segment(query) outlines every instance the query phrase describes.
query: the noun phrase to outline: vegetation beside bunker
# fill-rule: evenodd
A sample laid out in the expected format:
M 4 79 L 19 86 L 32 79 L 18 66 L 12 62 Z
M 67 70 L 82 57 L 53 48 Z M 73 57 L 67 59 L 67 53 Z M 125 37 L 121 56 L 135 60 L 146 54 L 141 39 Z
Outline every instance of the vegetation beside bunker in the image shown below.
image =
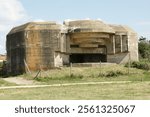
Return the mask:
M 27 80 L 32 80 L 37 81 L 38 84 L 54 84 L 71 83 L 90 82 L 99 82 L 123 81 L 150 81 L 150 74 L 149 70 L 138 69 L 133 67 L 132 65 L 132 63 L 130 68 L 126 67 L 123 66 L 125 65 L 120 65 L 114 64 L 116 65 L 111 65 L 92 67 L 63 67 L 59 69 L 53 69 L 46 71 L 42 70 L 38 75 L 37 74 L 39 71 L 16 76 L 14 77 L 19 77 L 23 78 Z M 35 78 L 36 75 L 37 77 Z M 12 77 L 11 75 L 10 77 Z
M 148 71 L 150 70 L 150 62 L 148 60 L 144 59 L 139 61 L 134 61 L 130 63 L 130 67 L 134 68 L 141 69 Z M 129 65 L 129 63 L 127 63 L 126 62 L 125 67 L 128 67 Z
M 128 68 L 123 65 L 115 65 L 111 66 L 104 66 L 100 68 L 101 67 L 92 67 L 92 69 L 89 67 L 72 67 L 71 72 L 70 74 L 70 69 L 69 67 L 65 67 L 65 68 L 46 71 L 42 71 L 38 77 L 33 80 L 39 81 L 39 82 L 48 84 L 59 83 L 77 82 L 86 82 L 97 81 L 95 82 L 104 81 L 148 81 L 150 80 L 149 75 L 150 77 L 150 72 L 146 70 L 143 70 L 134 68 L 130 68 L 130 72 L 128 75 Z M 22 77 L 24 77 L 28 79 L 33 79 L 33 75 L 34 77 L 36 75 L 36 71 L 35 73 L 32 73 L 32 75 L 26 74 Z

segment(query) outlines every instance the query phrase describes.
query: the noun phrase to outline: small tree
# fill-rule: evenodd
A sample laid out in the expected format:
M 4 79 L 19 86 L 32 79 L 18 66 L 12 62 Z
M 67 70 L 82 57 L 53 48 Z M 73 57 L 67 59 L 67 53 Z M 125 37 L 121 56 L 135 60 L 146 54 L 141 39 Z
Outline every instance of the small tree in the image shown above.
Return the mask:
M 139 44 L 138 42 L 139 49 L 139 53 L 141 58 L 146 58 L 150 60 L 150 41 L 145 38 L 146 37 L 141 36 L 139 39 Z

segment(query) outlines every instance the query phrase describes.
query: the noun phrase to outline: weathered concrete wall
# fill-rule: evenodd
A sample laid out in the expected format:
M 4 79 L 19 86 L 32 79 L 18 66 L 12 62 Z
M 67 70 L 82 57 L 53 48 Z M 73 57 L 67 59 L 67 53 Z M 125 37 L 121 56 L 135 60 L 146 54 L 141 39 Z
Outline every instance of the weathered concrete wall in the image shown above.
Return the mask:
M 118 63 L 123 63 L 128 62 L 129 58 L 129 56 L 123 56 L 122 52 L 123 53 L 130 53 L 130 60 L 133 61 L 138 61 L 138 40 L 137 33 L 127 26 L 115 25 L 109 25 L 115 30 L 115 34 L 117 38 L 115 38 L 115 51 L 116 55 L 114 53 L 114 59 L 115 57 L 116 59 L 116 63 Z M 113 57 L 113 55 L 110 55 L 110 57 L 109 56 L 107 57 L 110 58 L 109 60 L 110 61 L 114 61 L 115 63 L 115 60 L 111 57 Z M 118 59 L 123 61 L 120 61 L 118 62 L 118 60 Z M 118 58 L 117 60 L 117 57 L 115 56 L 118 56 Z M 112 58 L 112 60 L 111 59 Z
M 70 53 L 85 53 L 83 54 L 90 53 L 99 53 L 103 54 L 102 53 L 106 54 L 106 47 L 105 47 L 107 44 L 107 39 L 109 39 L 109 34 L 99 33 L 90 32 L 86 33 L 76 33 L 70 34 Z
M 49 69 L 57 66 L 61 66 L 63 65 L 62 62 L 63 64 L 62 60 L 60 51 L 61 52 L 66 52 L 66 45 L 65 40 L 63 36 L 62 34 L 61 36 L 60 29 L 56 29 L 58 30 L 41 30 L 37 32 L 37 37 L 35 32 L 33 37 L 29 36 L 30 37 L 36 42 L 34 44 L 37 49 L 33 48 L 33 46 L 32 44 L 32 48 L 34 51 L 35 52 L 31 52 L 31 54 L 34 53 L 38 54 L 36 55 L 33 57 L 37 56 L 37 58 L 35 59 L 39 59 L 35 61 L 37 61 L 37 63 L 33 62 L 32 63 L 34 65 L 31 65 L 32 68 L 30 69 L 35 69 L 36 71 L 37 67 L 39 70 L 39 67 L 43 69 Z M 28 44 L 31 44 L 31 42 L 28 42 Z M 30 59 L 32 59 L 31 57 L 27 57 Z M 33 38 L 34 36 L 35 38 L 35 39 Z M 33 58 L 33 61 L 35 60 Z M 31 61 L 31 60 L 27 60 L 30 61 Z M 38 50 L 36 51 L 34 50 Z
M 26 56 L 25 44 L 24 35 L 24 31 L 20 31 L 22 32 L 18 32 L 8 35 L 7 38 L 6 46 L 7 50 L 7 58 L 8 72 L 15 73 L 13 74 L 23 73 L 25 71 L 24 60 Z
M 59 52 L 55 52 L 55 58 L 54 62 L 56 67 L 62 67 L 63 65 L 63 55 Z
M 68 65 L 69 63 L 69 56 L 70 55 L 59 52 L 55 52 L 55 56 L 53 57 L 55 57 L 54 62 L 54 66 L 57 67 L 62 67 L 64 65 Z
M 28 68 L 32 71 L 42 69 L 46 70 L 55 67 L 59 67 L 65 64 L 69 64 L 71 61 L 76 62 L 97 62 L 102 61 L 104 62 L 123 63 L 127 62 L 129 59 L 129 52 L 131 61 L 138 61 L 138 45 L 137 34 L 133 30 L 128 27 L 119 25 L 108 25 L 101 21 L 97 20 L 78 20 L 76 21 L 64 22 L 64 25 L 58 24 L 54 22 L 43 22 L 41 23 L 31 22 L 18 27 L 13 28 L 7 36 L 7 52 L 8 72 L 14 73 L 16 74 L 25 72 Z
M 128 37 L 128 49 L 130 53 L 131 59 L 133 61 L 138 61 L 139 60 L 138 51 L 138 39 L 137 34 L 133 32 L 129 32 Z
M 44 69 L 48 69 L 54 67 L 55 63 L 54 62 L 54 51 L 59 51 L 60 47 L 59 46 L 59 37 L 60 30 L 36 30 L 34 31 L 28 31 L 26 32 L 27 48 L 27 53 L 26 51 L 27 58 L 26 56 L 27 63 L 29 67 L 29 69 L 33 70 Z
M 60 24 L 52 23 L 53 22 L 48 23 L 46 22 L 44 23 L 28 23 L 19 27 L 14 28 L 8 35 L 7 38 L 7 55 L 8 67 L 8 71 L 16 74 L 18 73 L 22 73 L 29 69 L 29 70 L 34 71 L 34 70 L 45 69 L 43 70 L 49 69 L 55 67 L 55 51 L 60 52 L 66 52 L 66 44 L 64 34 L 62 36 L 61 33 L 64 33 L 62 29 Z
M 131 60 L 134 61 L 138 61 L 138 41 L 137 43 L 138 39 L 137 41 L 137 35 L 133 34 L 129 36 L 131 37 L 130 38 L 129 43 L 130 43 L 129 47 L 129 51 L 131 56 Z
M 129 53 L 118 53 L 120 54 L 108 55 L 107 56 L 107 62 L 120 64 L 128 62 L 129 58 Z

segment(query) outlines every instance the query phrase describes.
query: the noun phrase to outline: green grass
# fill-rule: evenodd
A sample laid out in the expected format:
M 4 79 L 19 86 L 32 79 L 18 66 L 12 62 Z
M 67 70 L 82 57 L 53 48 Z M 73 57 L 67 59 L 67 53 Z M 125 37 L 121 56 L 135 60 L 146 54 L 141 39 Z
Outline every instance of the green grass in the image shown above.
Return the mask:
M 122 65 L 112 65 L 110 66 L 103 66 L 100 70 L 100 67 L 83 67 L 81 68 L 77 67 L 73 67 L 71 71 L 71 76 L 70 73 L 70 69 L 66 67 L 67 68 L 63 68 L 60 70 L 58 69 L 46 71 L 47 72 L 42 71 L 40 75 L 35 79 L 33 79 L 41 83 L 42 84 L 51 84 L 70 83 L 87 82 L 95 82 L 112 81 L 150 81 L 150 72 L 148 71 L 138 69 L 134 68 L 130 68 L 129 75 L 128 72 L 128 68 L 127 68 Z M 35 72 L 31 74 L 33 75 L 28 75 L 26 74 L 19 77 L 23 77 L 27 79 L 32 79 L 36 76 L 36 72 Z
M 18 89 L 0 90 L 0 99 L 4 99 L 22 100 L 46 100 L 66 100 L 70 99 L 80 100 L 106 100 L 111 99 L 115 100 L 119 99 L 124 100 L 137 100 L 150 99 L 150 82 L 131 82 L 133 83 L 117 84 L 108 84 L 90 85 L 86 85 L 68 86 L 54 87 L 36 88 Z
M 77 67 L 73 67 L 71 70 L 71 76 L 70 73 L 70 69 L 66 67 L 61 69 L 55 69 L 44 72 L 44 71 L 35 79 L 33 80 L 37 81 L 39 85 L 46 84 L 53 84 L 72 83 L 93 82 L 114 82 L 113 84 L 109 84 L 89 85 L 85 85 L 67 86 L 53 87 L 37 88 L 15 89 L 0 89 L 0 99 L 22 99 L 27 100 L 25 99 L 30 99 L 34 100 L 43 99 L 48 100 L 46 99 L 58 100 L 77 99 L 77 100 L 81 99 L 81 100 L 85 99 L 89 100 L 93 99 L 95 100 L 104 99 L 122 99 L 126 100 L 133 99 L 150 99 L 150 71 L 133 68 L 129 68 L 129 75 L 128 72 L 128 68 L 127 68 L 122 65 L 113 65 L 109 66 L 102 66 L 102 68 L 98 67 L 85 67 L 81 68 Z M 35 72 L 30 75 L 26 74 L 25 74 L 18 77 L 23 77 L 30 80 L 34 78 L 35 75 L 36 77 L 37 72 Z M 116 84 L 115 81 L 131 81 L 131 83 L 124 83 Z M 0 83 L 1 85 L 3 84 L 8 85 L 7 83 Z

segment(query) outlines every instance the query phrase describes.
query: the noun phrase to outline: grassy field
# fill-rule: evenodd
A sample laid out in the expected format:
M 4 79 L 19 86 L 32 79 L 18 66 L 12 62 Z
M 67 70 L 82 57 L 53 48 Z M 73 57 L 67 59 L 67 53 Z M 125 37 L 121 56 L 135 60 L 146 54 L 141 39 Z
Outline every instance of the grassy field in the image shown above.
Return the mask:
M 115 100 L 120 100 L 126 99 L 124 100 L 150 99 L 150 82 L 131 82 L 133 83 L 117 84 L 108 84 L 90 85 L 86 85 L 68 86 L 54 87 L 36 88 L 18 89 L 0 90 L 0 99 L 21 100 L 42 100 L 66 100 L 70 99 L 82 100 L 108 100 L 106 99 Z
M 130 68 L 128 71 L 128 68 L 123 66 L 124 65 L 113 65 L 109 66 L 97 67 L 83 67 L 81 68 L 77 67 L 73 67 L 70 73 L 70 68 L 66 67 L 66 68 L 51 70 L 44 72 L 43 70 L 40 75 L 36 78 L 33 80 L 40 82 L 40 84 L 52 84 L 69 83 L 92 82 L 115 81 L 150 81 L 150 72 L 148 71 L 138 69 L 134 68 Z M 36 76 L 37 72 L 33 73 L 31 74 L 33 75 L 27 75 L 27 74 L 20 76 L 30 80 L 34 78 Z
M 72 83 L 103 82 L 112 82 L 114 83 L 107 84 L 99 84 L 68 86 L 51 87 L 39 88 L 6 89 L 0 89 L 0 99 L 20 99 L 24 100 L 29 99 L 35 100 L 42 99 L 46 100 L 48 99 L 55 100 L 59 99 L 61 100 L 74 99 L 81 100 L 85 99 L 89 100 L 93 99 L 94 100 L 118 99 L 128 99 L 126 100 L 133 99 L 150 99 L 150 73 L 149 71 L 132 68 L 129 69 L 121 65 L 111 65 L 113 66 L 92 67 L 92 68 L 88 67 L 78 68 L 77 67 L 73 67 L 70 73 L 70 68 L 65 68 L 46 71 L 46 72 L 42 71 L 37 78 L 33 79 L 36 76 L 37 72 L 31 74 L 33 75 L 26 74 L 19 76 L 29 80 L 33 80 L 37 81 L 39 85 L 48 84 L 55 84 Z M 115 83 L 117 81 L 132 81 L 129 83 Z M 3 86 L 7 86 L 7 83 L 2 83 L 6 85 Z

